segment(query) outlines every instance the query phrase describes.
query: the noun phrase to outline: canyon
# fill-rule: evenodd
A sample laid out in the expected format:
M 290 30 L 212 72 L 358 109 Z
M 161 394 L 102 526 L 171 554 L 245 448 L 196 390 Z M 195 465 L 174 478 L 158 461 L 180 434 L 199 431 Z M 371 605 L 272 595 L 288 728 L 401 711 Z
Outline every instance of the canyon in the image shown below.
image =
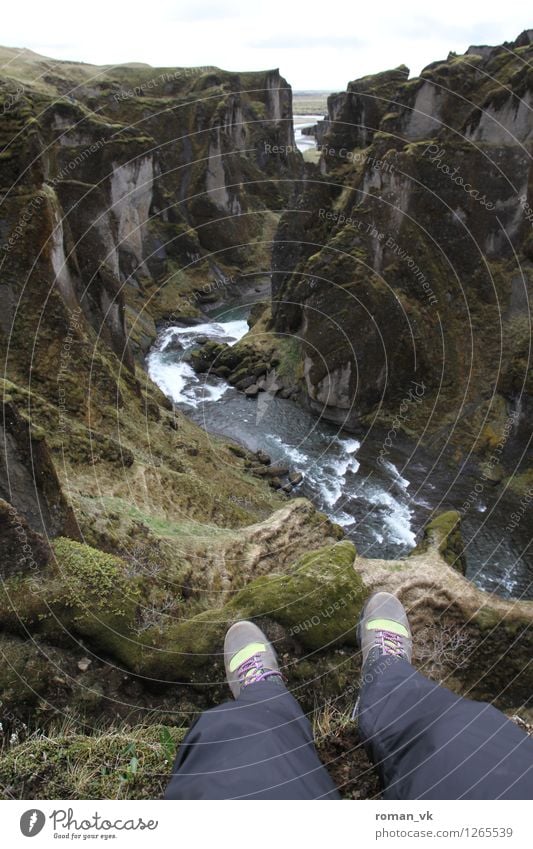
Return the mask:
M 273 488 L 257 473 L 258 454 L 200 426 L 150 380 L 146 360 L 162 329 L 204 322 L 207 310 L 270 278 L 272 292 L 249 312 L 250 332 L 234 345 L 228 374 L 250 379 L 273 371 L 291 403 L 353 435 L 393 426 L 445 463 L 471 466 L 496 495 L 510 491 L 522 503 L 532 488 L 531 436 L 530 300 L 532 283 L 533 237 L 526 209 L 531 200 L 531 30 L 508 45 L 475 48 L 431 65 L 413 80 L 405 66 L 348 83 L 347 92 L 329 95 L 327 119 L 317 125 L 318 155 L 309 161 L 295 148 L 291 87 L 277 70 L 236 74 L 215 68 L 100 67 L 48 59 L 26 50 L 0 48 L 2 112 L 0 146 L 0 335 L 3 416 L 0 494 L 1 595 L 0 600 L 0 719 L 7 742 L 0 757 L 0 780 L 7 798 L 103 798 L 119 793 L 134 799 L 159 793 L 173 748 L 197 711 L 226 698 L 219 650 L 227 624 L 247 616 L 260 623 L 274 641 L 290 686 L 309 714 L 336 716 L 318 742 L 327 760 L 334 751 L 350 797 L 375 795 L 355 729 L 341 719 L 353 703 L 360 666 L 354 629 L 365 598 L 377 588 L 396 592 L 410 611 L 422 668 L 460 693 L 493 701 L 504 710 L 530 718 L 532 601 L 489 595 L 465 578 L 461 565 L 460 509 L 436 512 L 412 551 L 402 558 L 362 557 L 340 526 L 305 498 Z M 100 765 L 107 732 L 118 765 L 84 785 L 64 783 L 65 761 Z M 403 421 L 398 412 L 412 381 L 424 387 L 424 398 Z M 134 746 L 145 767 L 133 782 L 121 779 Z M 223 344 L 199 348 L 204 371 L 229 349 Z

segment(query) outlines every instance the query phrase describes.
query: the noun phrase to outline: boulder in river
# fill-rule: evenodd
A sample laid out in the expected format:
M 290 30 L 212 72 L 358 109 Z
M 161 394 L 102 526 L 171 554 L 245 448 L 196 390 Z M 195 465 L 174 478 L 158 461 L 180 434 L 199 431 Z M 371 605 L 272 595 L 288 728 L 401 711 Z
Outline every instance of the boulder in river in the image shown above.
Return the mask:
M 274 478 L 272 477 L 286 478 L 289 471 L 288 467 L 280 464 L 281 465 L 263 465 L 252 467 L 252 473 L 259 477 L 263 477 Z
M 294 486 L 296 486 L 300 484 L 303 480 L 303 474 L 298 471 L 294 471 L 289 473 L 289 482 Z
M 273 466 L 270 466 L 270 473 L 279 475 L 281 477 L 286 477 L 289 472 L 289 467 L 281 464 Z
M 227 378 L 231 372 L 231 369 L 226 366 L 222 365 L 211 369 L 211 373 L 219 377 Z
M 178 333 L 174 333 L 170 339 L 165 345 L 164 350 L 165 352 L 182 351 L 183 349 L 183 345 L 180 340 Z
M 245 391 L 246 390 L 253 385 L 255 385 L 255 378 L 252 376 L 248 376 L 243 378 L 234 386 L 241 391 Z

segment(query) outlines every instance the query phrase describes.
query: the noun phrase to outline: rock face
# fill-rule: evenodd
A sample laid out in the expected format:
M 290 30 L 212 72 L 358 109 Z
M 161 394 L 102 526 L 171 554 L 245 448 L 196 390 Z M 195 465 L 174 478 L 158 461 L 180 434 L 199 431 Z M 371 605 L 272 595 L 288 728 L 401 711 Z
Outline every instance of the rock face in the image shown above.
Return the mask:
M 297 379 L 301 400 L 322 416 L 349 428 L 395 417 L 413 379 L 424 387 L 422 403 L 410 405 L 408 429 L 440 446 L 449 439 L 461 455 L 471 450 L 487 456 L 501 438 L 508 452 L 527 443 L 533 396 L 532 370 L 527 366 L 533 272 L 533 205 L 530 152 L 533 135 L 531 117 L 532 79 L 528 69 L 533 47 L 527 33 L 511 44 L 467 52 L 427 66 L 418 78 L 409 79 L 406 66 L 350 82 L 346 92 L 330 96 L 319 165 L 308 163 L 296 209 L 283 215 L 275 246 L 271 331 L 292 334 L 300 340 L 300 372 Z
M 47 59 L 4 49 L 4 118 L 2 128 L 2 208 L 3 278 L 9 289 L 5 300 L 16 303 L 15 281 L 39 274 L 33 263 L 35 245 L 39 245 L 39 264 L 53 280 L 65 310 L 81 307 L 83 317 L 130 369 L 133 351 L 151 342 L 149 319 L 176 311 L 192 314 L 197 310 L 197 292 L 210 280 L 212 286 L 238 272 L 268 270 L 268 245 L 260 250 L 239 247 L 262 236 L 271 225 L 265 218 L 265 209 L 282 207 L 290 196 L 290 180 L 278 179 L 299 174 L 301 158 L 290 150 L 294 147 L 291 89 L 277 70 L 239 75 L 213 69 L 159 69 L 125 66 L 113 70 L 57 62 L 51 75 Z M 271 145 L 290 152 L 282 159 L 266 152 Z
M 15 403 L 4 397 L 3 410 L 3 428 L 0 434 L 0 495 L 13 505 L 12 513 L 19 511 L 34 531 L 42 531 L 53 536 L 66 533 L 76 538 L 77 532 L 74 514 L 65 497 L 55 469 L 54 463 L 43 433 L 32 427 L 30 423 L 17 409 Z
M 269 234 L 291 191 L 290 176 L 301 169 L 301 157 L 293 151 L 291 89 L 276 70 L 239 75 L 213 69 L 97 68 L 80 63 L 52 62 L 29 52 L 0 49 L 1 77 L 0 330 L 3 406 L 0 512 L 1 574 L 15 594 L 4 593 L 5 614 L 0 621 L 5 672 L 0 678 L 2 703 L 15 730 L 30 714 L 49 723 L 55 709 L 86 717 L 115 713 L 114 700 L 144 712 L 163 703 L 142 677 L 142 664 L 126 678 L 106 661 L 116 649 L 113 628 L 123 622 L 138 635 L 158 632 L 166 615 L 180 622 L 225 601 L 250 579 L 289 565 L 307 549 L 336 541 L 339 531 L 305 502 L 286 508 L 286 498 L 249 473 L 244 458 L 176 412 L 143 371 L 138 360 L 156 336 L 156 319 L 199 321 L 199 303 L 238 284 L 238 275 L 270 268 Z M 41 627 L 52 608 L 65 624 L 72 600 L 83 598 L 72 633 L 99 648 L 86 669 L 79 668 L 87 654 L 63 631 Z M 28 628 L 15 626 L 17 587 L 27 589 Z M 87 606 L 100 604 L 104 625 L 99 637 Z M 137 605 L 141 585 L 154 589 L 145 612 Z M 166 570 L 174 589 L 159 583 Z M 272 157 L 269 145 L 287 152 Z M 169 705 L 182 697 L 175 691 Z
M 234 75 L 217 69 L 154 69 L 144 65 L 102 69 L 80 63 L 53 62 L 32 53 L 0 48 L 3 59 L 2 84 L 0 256 L 1 270 L 0 350 L 5 398 L 1 496 L 36 534 L 86 538 L 115 552 L 123 542 L 124 501 L 113 510 L 93 510 L 98 486 L 104 498 L 119 498 L 132 489 L 145 500 L 149 511 L 161 509 L 167 518 L 189 517 L 232 525 L 261 520 L 279 503 L 270 492 L 257 499 L 258 487 L 233 459 L 224 474 L 210 473 L 212 484 L 202 485 L 209 449 L 202 433 L 175 414 L 135 361 L 156 337 L 156 320 L 178 315 L 194 323 L 201 297 L 235 282 L 235 261 L 240 274 L 270 265 L 268 242 L 242 249 L 248 239 L 256 244 L 277 218 L 266 210 L 285 205 L 291 182 L 278 179 L 299 172 L 302 158 L 290 152 L 280 159 L 265 152 L 269 144 L 289 150 L 293 142 L 291 89 L 277 71 Z M 90 485 L 91 467 L 101 484 Z M 153 466 L 162 469 L 159 483 Z
M 437 548 L 448 564 L 463 575 L 466 573 L 466 560 L 461 532 L 461 518 L 459 512 L 451 510 L 441 514 L 432 520 L 425 526 L 422 540 L 409 555 L 414 556 L 425 553 L 433 547 Z
M 280 225 L 273 305 L 253 313 L 249 337 L 232 348 L 207 342 L 195 357 L 198 370 L 219 369 L 234 385 L 263 393 L 304 391 L 309 403 L 352 425 L 373 411 L 385 387 L 389 411 L 409 377 L 414 411 L 435 388 L 444 338 L 447 361 L 442 429 L 471 368 L 475 368 L 465 428 L 478 418 L 497 351 L 494 323 L 499 303 L 504 305 L 505 350 L 485 444 L 496 446 L 514 398 L 518 425 L 528 413 L 529 386 L 518 396 L 527 353 L 523 331 L 527 260 L 521 277 L 488 208 L 450 182 L 431 146 L 453 151 L 497 202 L 498 214 L 521 258 L 529 256 L 526 223 L 515 214 L 507 179 L 523 187 L 528 173 L 514 143 L 491 126 L 488 113 L 527 143 L 528 133 L 517 98 L 525 98 L 530 80 L 517 66 L 531 48 L 525 39 L 505 50 L 441 62 L 410 83 L 403 68 L 352 84 L 348 93 L 332 97 L 324 142 L 365 147 L 365 160 L 337 161 L 330 152 L 300 185 L 302 159 L 293 149 L 290 89 L 276 71 L 234 75 L 215 69 L 94 68 L 5 50 L 2 83 L 0 345 L 3 396 L 2 479 L 0 490 L 0 651 L 0 695 L 5 733 L 17 735 L 29 723 L 48 730 L 57 712 L 70 714 L 81 732 L 71 746 L 15 750 L 0 763 L 0 778 L 10 786 L 19 763 L 23 792 L 38 793 L 44 762 L 93 751 L 102 780 L 97 788 L 78 785 L 80 794 L 113 792 L 101 769 L 102 747 L 82 734 L 100 720 L 152 721 L 154 709 L 189 722 L 195 711 L 225 698 L 220 651 L 225 627 L 240 618 L 253 617 L 275 641 L 291 687 L 308 711 L 339 697 L 348 710 L 360 669 L 354 630 L 364 600 L 375 588 L 396 591 L 408 606 L 422 648 L 419 664 L 457 689 L 515 707 L 531 696 L 531 603 L 504 602 L 472 588 L 456 568 L 462 549 L 455 515 L 433 522 L 414 557 L 398 562 L 360 559 L 340 529 L 302 498 L 289 501 L 264 479 L 286 489 L 301 482 L 288 471 L 200 429 L 169 404 L 138 363 L 162 318 L 195 324 L 201 300 L 217 298 L 236 274 L 269 267 L 268 241 L 296 182 L 302 208 L 348 211 L 399 238 L 400 251 L 353 223 L 332 227 L 332 217 L 287 215 Z M 139 752 L 154 773 L 179 737 L 164 729 L 138 737 Z M 465 323 L 458 279 L 467 290 L 477 346 L 458 345 Z M 421 269 L 431 268 L 431 285 L 441 316 L 406 258 L 404 244 Z M 485 263 L 470 254 L 464 221 L 483 247 Z M 503 93 L 488 88 L 489 73 L 507 74 Z M 52 786 L 63 797 L 66 787 L 56 774 Z M 434 132 L 426 110 L 443 121 Z M 472 103 L 454 109 L 466 90 Z M 417 367 L 412 366 L 412 338 L 417 342 Z M 461 275 L 448 273 L 450 253 Z

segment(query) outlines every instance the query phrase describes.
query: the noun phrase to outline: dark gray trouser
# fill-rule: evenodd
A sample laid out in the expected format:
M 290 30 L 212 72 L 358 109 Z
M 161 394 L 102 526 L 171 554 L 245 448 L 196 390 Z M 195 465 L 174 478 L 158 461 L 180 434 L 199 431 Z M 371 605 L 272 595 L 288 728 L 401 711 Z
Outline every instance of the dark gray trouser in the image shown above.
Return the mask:
M 384 799 L 533 799 L 533 742 L 517 726 L 491 705 L 467 700 L 428 680 L 405 661 L 390 657 L 376 661 L 366 674 L 362 688 L 359 709 L 359 733 L 380 773 Z M 319 761 L 314 747 L 311 729 L 297 702 L 278 680 L 247 686 L 236 701 L 224 704 L 203 713 L 191 728 L 180 748 L 165 795 L 165 799 L 215 799 L 219 798 L 294 799 L 339 798 L 330 777 Z
M 365 677 L 359 704 L 359 731 L 371 758 L 378 767 L 385 799 L 533 799 L 533 741 L 510 720 L 490 704 L 467 700 L 428 680 L 404 660 L 388 657 L 375 662 Z
M 338 799 L 338 793 L 328 773 L 319 760 L 314 746 L 312 730 L 298 703 L 279 679 L 271 680 L 245 686 L 237 700 L 223 704 L 203 713 L 191 727 L 179 749 L 173 768 L 173 774 L 165 792 L 164 799 Z

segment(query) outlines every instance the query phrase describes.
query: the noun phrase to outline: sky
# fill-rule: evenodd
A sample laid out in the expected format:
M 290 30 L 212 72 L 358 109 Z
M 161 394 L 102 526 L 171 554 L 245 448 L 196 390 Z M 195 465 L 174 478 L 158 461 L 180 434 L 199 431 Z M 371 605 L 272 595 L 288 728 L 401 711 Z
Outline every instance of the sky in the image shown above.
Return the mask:
M 496 4 L 471 0 L 449 0 L 434 4 L 423 0 L 365 0 L 299 0 L 155 0 L 139 3 L 116 0 L 95 0 L 83 5 L 62 0 L 26 0 L 19 7 L 17 3 L 4 4 L 0 40 L 5 47 L 25 47 L 52 58 L 76 60 L 97 64 L 116 64 L 135 61 L 157 66 L 215 66 L 234 71 L 278 68 L 294 89 L 345 90 L 348 80 L 406 63 L 414 76 L 428 63 L 446 57 L 450 49 L 462 54 L 470 44 L 496 44 L 514 39 L 523 29 L 533 27 L 533 12 L 528 21 L 525 0 L 510 0 Z

